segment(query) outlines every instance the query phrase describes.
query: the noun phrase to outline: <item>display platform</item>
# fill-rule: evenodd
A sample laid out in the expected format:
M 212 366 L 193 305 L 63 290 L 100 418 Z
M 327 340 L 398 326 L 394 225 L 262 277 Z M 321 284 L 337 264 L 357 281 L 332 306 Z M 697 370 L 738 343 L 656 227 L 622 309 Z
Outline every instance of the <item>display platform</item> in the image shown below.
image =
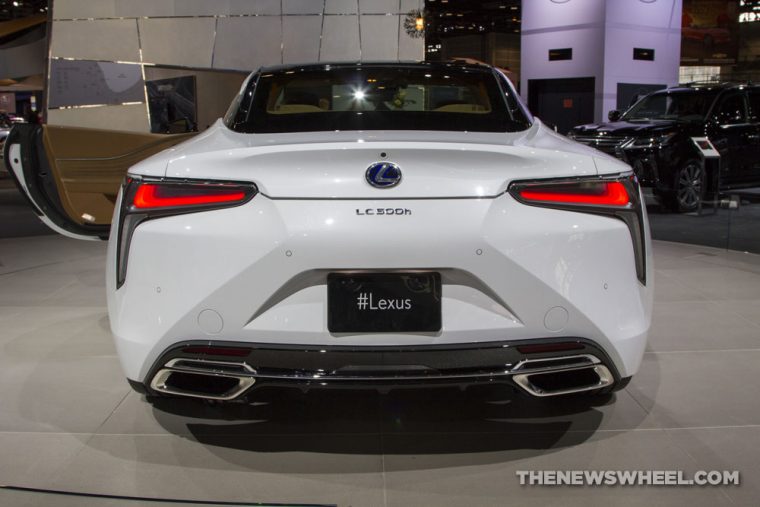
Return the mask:
M 507 400 L 499 389 L 404 391 L 381 394 L 369 391 L 265 391 L 251 406 L 211 406 L 189 400 L 149 403 L 129 388 L 122 375 L 110 335 L 105 304 L 104 275 L 105 243 L 73 241 L 56 235 L 0 239 L 0 484 L 81 493 L 160 499 L 367 506 L 452 505 L 500 505 L 519 494 L 521 505 L 655 505 L 688 506 L 755 505 L 760 493 L 760 471 L 755 458 L 760 439 L 760 407 L 756 402 L 760 375 L 760 256 L 667 242 L 654 242 L 656 282 L 653 330 L 641 370 L 626 389 L 591 406 L 574 401 Z M 610 470 L 740 470 L 742 486 L 710 487 L 571 487 L 519 486 L 517 470 Z M 101 505 L 96 501 L 41 493 L 0 490 L 0 505 Z M 159 505 L 153 502 L 111 500 L 102 505 Z

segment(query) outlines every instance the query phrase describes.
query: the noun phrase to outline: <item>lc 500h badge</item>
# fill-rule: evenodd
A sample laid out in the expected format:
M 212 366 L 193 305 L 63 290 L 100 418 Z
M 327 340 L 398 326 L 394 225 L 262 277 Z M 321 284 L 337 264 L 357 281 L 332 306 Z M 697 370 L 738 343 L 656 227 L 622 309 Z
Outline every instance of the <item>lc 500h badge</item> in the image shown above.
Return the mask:
M 356 208 L 356 215 L 411 215 L 412 211 L 407 208 L 366 208 L 362 209 Z

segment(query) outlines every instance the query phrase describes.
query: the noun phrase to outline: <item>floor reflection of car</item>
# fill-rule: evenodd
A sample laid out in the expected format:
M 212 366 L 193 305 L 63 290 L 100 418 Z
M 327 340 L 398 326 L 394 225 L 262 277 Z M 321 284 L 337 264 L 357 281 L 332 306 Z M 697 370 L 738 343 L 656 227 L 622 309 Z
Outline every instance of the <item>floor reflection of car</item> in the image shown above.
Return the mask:
M 712 84 L 708 85 L 686 85 L 655 92 L 646 96 L 621 115 L 618 111 L 610 111 L 610 123 L 584 125 L 576 127 L 569 133 L 569 137 L 618 157 L 632 165 L 643 185 L 652 186 L 655 194 L 663 204 L 677 211 L 692 211 L 696 208 L 704 192 L 703 172 L 697 148 L 690 137 L 708 137 L 721 156 L 720 189 L 743 188 L 760 185 L 760 86 L 746 86 L 734 84 Z
M 504 74 L 489 66 L 457 63 L 376 63 L 362 62 L 269 67 L 251 74 L 224 118 L 188 141 L 156 154 L 177 138 L 30 125 L 15 127 L 6 143 L 7 163 L 20 187 L 47 222 L 66 235 L 81 238 L 110 236 L 106 277 L 109 319 L 125 374 L 135 389 L 150 395 L 245 401 L 261 386 L 289 386 L 297 388 L 383 388 L 499 383 L 528 396 L 543 397 L 582 393 L 596 395 L 623 388 L 641 364 L 652 310 L 652 268 L 646 214 L 637 182 L 627 164 L 558 135 L 530 115 Z

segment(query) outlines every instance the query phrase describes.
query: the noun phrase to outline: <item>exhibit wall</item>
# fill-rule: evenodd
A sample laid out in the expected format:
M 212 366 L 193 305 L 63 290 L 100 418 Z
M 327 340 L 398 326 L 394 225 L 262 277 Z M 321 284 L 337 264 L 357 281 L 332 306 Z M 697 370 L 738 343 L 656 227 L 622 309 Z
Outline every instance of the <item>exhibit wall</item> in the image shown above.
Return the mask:
M 663 87 L 678 84 L 681 47 L 681 27 L 682 9 L 680 0 L 650 2 L 638 1 L 613 0 L 606 4 L 602 109 L 599 112 L 604 120 L 610 110 L 619 109 L 619 102 L 617 96 L 620 85 L 643 85 L 642 90 L 649 86 Z M 625 109 L 630 104 L 624 103 Z
M 50 52 L 50 87 L 55 95 L 49 103 L 48 122 L 54 125 L 66 125 L 148 132 L 151 128 L 145 92 L 139 100 L 120 98 L 120 91 L 136 86 L 144 88 L 144 81 L 160 75 L 194 75 L 198 82 L 198 126 L 201 130 L 222 114 L 246 74 L 260 66 L 315 61 L 418 60 L 424 59 L 424 38 L 410 36 L 403 27 L 407 17 L 423 7 L 423 0 L 54 0 L 53 5 Z M 87 95 L 99 95 L 104 99 L 96 104 L 70 104 L 71 100 L 57 101 L 77 93 L 75 82 L 77 73 L 97 76 L 94 82 L 103 83 L 104 90 L 89 89 Z M 59 72 L 58 60 L 66 60 L 67 76 L 55 75 Z M 161 67 L 175 69 L 171 72 L 154 70 Z M 107 68 L 102 63 L 119 64 Z M 218 73 L 217 84 L 212 73 Z M 129 67 L 140 69 L 137 74 Z
M 677 83 L 680 51 L 681 0 L 650 1 L 646 0 L 532 0 L 522 5 L 521 58 L 521 93 L 538 117 L 564 118 L 581 123 L 604 120 L 609 110 L 617 108 L 618 84 L 672 85 Z

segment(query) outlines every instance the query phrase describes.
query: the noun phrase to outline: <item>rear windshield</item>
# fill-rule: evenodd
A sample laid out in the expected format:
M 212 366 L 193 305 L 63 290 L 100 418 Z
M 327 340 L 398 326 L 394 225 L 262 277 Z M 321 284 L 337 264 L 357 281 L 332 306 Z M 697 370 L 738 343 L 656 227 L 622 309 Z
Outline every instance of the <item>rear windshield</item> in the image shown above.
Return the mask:
M 433 130 L 499 132 L 523 130 L 530 125 L 511 91 L 502 89 L 493 73 L 485 70 L 444 69 L 358 66 L 354 68 L 330 68 L 263 73 L 251 80 L 249 86 L 234 103 L 227 121 L 232 130 L 257 133 L 352 130 Z

